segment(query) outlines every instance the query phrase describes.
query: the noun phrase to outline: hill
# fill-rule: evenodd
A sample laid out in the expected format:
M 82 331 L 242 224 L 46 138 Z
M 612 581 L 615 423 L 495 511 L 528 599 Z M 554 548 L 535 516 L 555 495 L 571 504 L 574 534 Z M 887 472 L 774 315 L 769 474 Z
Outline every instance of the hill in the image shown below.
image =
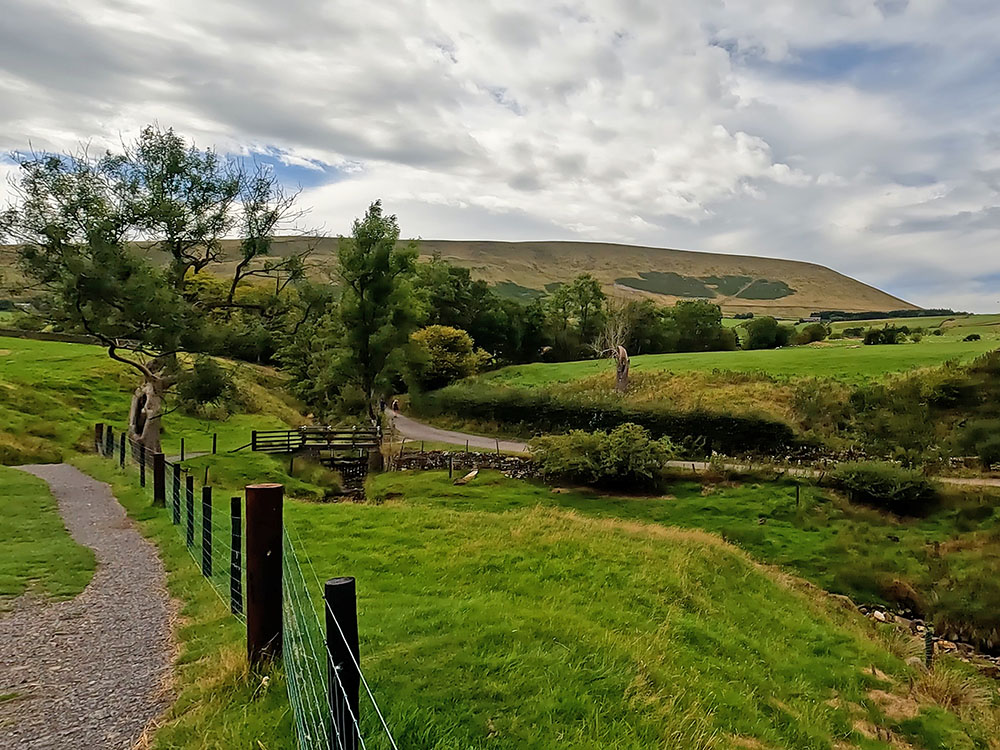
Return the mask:
M 708 298 L 730 314 L 749 312 L 795 317 L 830 309 L 857 312 L 918 309 L 915 305 L 824 266 L 798 261 L 605 243 L 569 242 L 520 242 L 429 240 L 419 240 L 422 257 L 437 253 L 453 264 L 470 268 L 474 276 L 494 284 L 502 295 L 529 299 L 582 273 L 591 273 L 602 282 L 607 293 L 649 297 L 667 305 L 682 299 Z M 329 267 L 336 255 L 337 237 L 288 237 L 275 240 L 275 255 L 287 255 L 312 246 L 320 267 Z M 235 242 L 228 240 L 226 250 L 235 257 Z M 150 252 L 154 260 L 166 260 L 160 252 Z M 8 264 L 11 253 L 0 252 Z

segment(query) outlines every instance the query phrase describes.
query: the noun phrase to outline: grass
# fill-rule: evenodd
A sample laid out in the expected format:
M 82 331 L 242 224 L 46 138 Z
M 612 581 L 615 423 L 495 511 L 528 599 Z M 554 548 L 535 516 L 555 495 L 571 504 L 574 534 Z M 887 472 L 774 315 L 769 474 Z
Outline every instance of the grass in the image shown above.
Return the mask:
M 888 374 L 940 364 L 951 360 L 968 361 L 999 346 L 996 338 L 967 343 L 951 339 L 934 341 L 939 337 L 926 336 L 920 343 L 889 346 L 859 346 L 857 342 L 845 341 L 771 350 L 640 355 L 632 358 L 631 367 L 635 373 L 667 371 L 676 373 L 719 370 L 750 373 L 757 372 L 784 378 L 808 376 L 833 378 L 850 383 L 856 383 Z M 570 382 L 600 373 L 613 371 L 613 364 L 604 359 L 559 363 L 538 363 L 507 367 L 480 377 L 481 381 L 494 384 L 533 387 Z
M 5 601 L 28 592 L 60 599 L 70 598 L 81 592 L 90 581 L 96 566 L 95 556 L 89 548 L 79 544 L 70 536 L 61 518 L 56 501 L 45 482 L 22 471 L 0 466 L 0 493 L 4 497 L 3 512 L 0 516 L 0 546 L 3 550 L 0 560 L 0 608 Z
M 445 748 L 649 747 L 710 748 L 774 748 L 885 747 L 857 730 L 861 720 L 891 729 L 897 722 L 872 704 L 872 690 L 906 693 L 907 668 L 875 639 L 870 626 L 856 615 L 831 609 L 826 600 L 753 563 L 746 554 L 703 532 L 665 526 L 668 501 L 609 499 L 581 493 L 553 494 L 546 488 L 484 472 L 471 486 L 453 487 L 442 473 L 378 475 L 370 488 L 382 505 L 320 505 L 291 503 L 285 516 L 322 577 L 357 576 L 363 661 L 401 746 Z M 986 743 L 987 730 L 947 714 L 948 727 L 968 742 Z M 684 489 L 692 513 L 700 492 Z M 909 735 L 918 741 L 929 729 L 914 725 Z
M 129 400 L 137 381 L 131 368 L 110 359 L 104 350 L 96 346 L 0 337 L 0 464 L 58 461 L 77 450 L 89 448 L 93 439 L 93 424 L 98 421 L 122 426 L 127 420 Z M 237 385 L 251 413 L 234 414 L 222 420 L 189 415 L 176 411 L 165 416 L 162 437 L 164 451 L 170 455 L 179 454 L 181 437 L 185 438 L 186 453 L 211 450 L 212 434 L 218 433 L 218 450 L 230 450 L 249 442 L 251 429 L 281 429 L 301 417 L 285 398 L 275 395 L 280 392 L 279 378 L 262 368 L 229 365 L 234 368 Z

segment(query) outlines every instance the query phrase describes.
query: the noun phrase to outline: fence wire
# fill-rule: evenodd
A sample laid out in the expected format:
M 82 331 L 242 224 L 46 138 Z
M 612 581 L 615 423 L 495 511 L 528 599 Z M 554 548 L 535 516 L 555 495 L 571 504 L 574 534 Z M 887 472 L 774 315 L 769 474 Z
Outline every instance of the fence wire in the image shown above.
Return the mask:
M 283 529 L 282 603 L 283 623 L 283 658 L 289 701 L 292 707 L 299 750 L 399 750 L 384 716 L 357 660 L 352 665 L 359 675 L 363 689 L 359 715 L 355 715 L 329 649 L 324 621 L 328 616 L 333 625 L 333 637 L 342 638 L 350 654 L 350 647 L 335 615 L 325 603 L 322 583 L 293 528 L 294 544 L 287 525 Z M 178 463 L 165 460 L 164 483 L 165 511 L 194 562 L 201 569 L 212 588 L 238 621 L 246 625 L 244 599 L 246 590 L 245 539 L 242 512 L 234 528 L 230 498 L 212 496 L 208 515 L 196 477 Z M 141 443 L 120 439 L 121 432 L 99 447 L 106 457 L 116 462 L 143 491 L 151 505 L 154 501 L 153 457 Z M 234 529 L 238 541 L 237 555 L 233 556 Z

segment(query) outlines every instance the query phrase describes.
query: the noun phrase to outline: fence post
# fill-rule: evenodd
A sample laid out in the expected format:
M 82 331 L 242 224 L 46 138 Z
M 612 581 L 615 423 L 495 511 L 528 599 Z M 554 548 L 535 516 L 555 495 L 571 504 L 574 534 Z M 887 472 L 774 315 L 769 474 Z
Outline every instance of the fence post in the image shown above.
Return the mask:
M 185 440 L 182 436 L 180 439 L 180 461 L 184 462 L 185 458 Z
M 186 510 L 187 514 L 186 525 L 186 543 L 189 548 L 193 545 L 194 537 L 194 479 L 192 475 L 186 475 Z
M 932 627 L 928 624 L 925 627 L 924 636 L 925 658 L 925 665 L 928 670 L 932 669 L 933 665 L 934 645 Z
M 254 667 L 267 659 L 279 657 L 282 651 L 282 523 L 283 485 L 270 483 L 246 486 L 246 539 L 247 595 L 246 599 L 248 660 Z
M 176 463 L 172 465 L 173 486 L 172 493 L 172 523 L 177 526 L 180 522 L 180 499 L 181 477 L 181 466 Z
M 243 611 L 242 578 L 242 539 L 241 500 L 239 496 L 231 497 L 231 550 L 230 573 L 230 602 L 231 612 L 235 615 L 241 615 Z
M 114 446 L 113 429 L 111 425 L 107 425 L 105 429 L 104 456 L 109 457 L 113 457 L 114 453 Z
M 141 444 L 140 447 L 139 458 L 140 480 L 140 487 L 146 487 L 146 460 L 147 450 L 145 444 Z
M 213 433 L 212 444 L 212 453 L 213 455 L 217 453 L 217 433 Z
M 453 475 L 453 463 L 454 455 L 449 453 L 448 460 L 449 479 L 451 479 Z
M 126 453 L 127 445 L 126 441 L 127 437 L 126 432 L 123 431 L 119 438 L 119 461 L 120 469 L 124 470 L 126 458 Z
M 96 453 L 101 453 L 104 440 L 104 423 L 96 423 L 94 429 L 94 445 Z
M 165 507 L 166 493 L 165 468 L 165 455 L 161 452 L 155 452 L 152 457 L 153 481 L 153 497 L 154 505 L 161 507 Z
M 358 746 L 358 734 L 355 723 L 359 716 L 360 662 L 356 599 L 356 583 L 354 577 L 341 577 L 327 580 L 324 589 L 327 646 L 330 663 L 328 667 L 329 698 L 332 722 L 332 746 L 341 747 L 345 750 L 356 750 Z
M 202 488 L 202 574 L 207 578 L 212 577 L 212 489 L 209 485 Z
M 257 439 L 257 431 L 253 430 L 251 434 L 251 451 L 256 451 Z

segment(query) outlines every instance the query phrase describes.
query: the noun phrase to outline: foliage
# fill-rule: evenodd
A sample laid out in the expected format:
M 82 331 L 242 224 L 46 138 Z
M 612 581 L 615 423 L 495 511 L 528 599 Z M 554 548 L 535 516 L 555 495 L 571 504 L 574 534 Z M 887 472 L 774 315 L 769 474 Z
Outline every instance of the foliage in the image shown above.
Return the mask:
M 835 485 L 847 492 L 852 501 L 856 501 L 905 516 L 923 515 L 935 505 L 940 497 L 934 483 L 915 470 L 901 468 L 893 464 L 873 462 L 856 462 L 839 464 L 830 477 Z
M 660 486 L 665 462 L 676 457 L 677 449 L 668 438 L 652 439 L 646 429 L 631 423 L 623 423 L 609 432 L 597 431 L 592 433 L 576 430 L 564 435 L 548 435 L 536 438 L 531 443 L 532 456 L 537 463 L 542 475 L 550 479 L 560 479 L 588 485 L 627 489 L 655 489 Z
M 1000 419 L 979 419 L 970 422 L 966 425 L 959 438 L 959 443 L 963 450 L 972 453 L 978 457 L 984 469 L 988 469 L 1000 462 Z
M 676 328 L 678 337 L 675 351 L 686 352 L 729 351 L 736 349 L 737 344 L 735 332 L 722 326 L 722 313 L 718 306 L 703 300 L 679 301 L 669 310 L 670 316 Z
M 864 334 L 864 345 L 892 345 L 902 343 L 910 330 L 905 326 L 899 327 L 888 325 L 880 329 L 870 329 Z
M 769 349 L 786 346 L 790 343 L 795 333 L 793 326 L 779 324 L 777 320 L 770 316 L 759 316 L 744 324 L 746 335 L 742 343 L 744 349 L 750 350 L 759 349 Z
M 423 390 L 439 388 L 475 373 L 488 359 L 489 355 L 481 350 L 475 352 L 471 338 L 466 331 L 448 326 L 432 325 L 411 334 L 407 365 L 407 379 L 412 389 Z
M 794 343 L 800 345 L 808 344 L 826 339 L 830 334 L 829 328 L 821 323 L 811 323 L 803 327 L 794 337 Z
M 178 389 L 178 398 L 189 408 L 203 404 L 217 403 L 224 400 L 232 395 L 235 387 L 230 374 L 213 359 L 209 357 L 199 356 L 195 361 L 191 371 L 179 380 Z
M 969 342 L 981 340 L 981 335 L 974 333 L 968 335 L 963 338 L 963 341 Z
M 421 394 L 412 398 L 412 406 L 418 413 L 432 416 L 444 414 L 466 419 L 473 417 L 482 421 L 505 425 L 510 429 L 525 434 L 565 432 L 571 430 L 609 430 L 625 423 L 639 424 L 657 437 L 666 437 L 690 447 L 697 443 L 704 452 L 718 451 L 733 455 L 748 453 L 773 453 L 786 450 L 799 443 L 794 431 L 785 423 L 763 416 L 712 413 L 702 409 L 674 410 L 661 404 L 632 405 L 612 396 L 591 398 L 527 388 L 496 387 L 472 381 L 463 381 L 434 392 Z

